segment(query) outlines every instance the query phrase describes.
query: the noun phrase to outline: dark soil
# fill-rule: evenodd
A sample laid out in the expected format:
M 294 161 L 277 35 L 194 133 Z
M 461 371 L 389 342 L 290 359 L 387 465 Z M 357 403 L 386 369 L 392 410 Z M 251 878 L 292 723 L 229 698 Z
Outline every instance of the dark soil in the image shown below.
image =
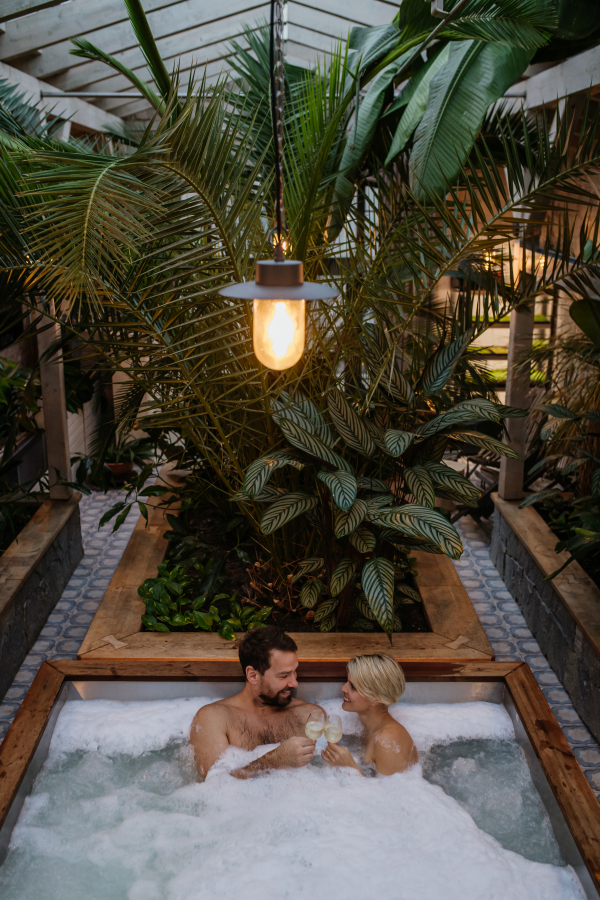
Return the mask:
M 193 511 L 192 515 L 188 514 L 188 526 L 206 546 L 206 555 L 217 560 L 227 555 L 224 580 L 218 591 L 230 594 L 237 591 L 240 602 L 251 602 L 260 607 L 273 606 L 273 611 L 268 621 L 288 631 L 301 632 L 318 632 L 319 628 L 312 623 L 313 613 L 300 606 L 298 600 L 298 594 L 301 583 L 292 587 L 277 574 L 264 550 L 247 537 L 242 541 L 243 551 L 251 561 L 241 559 L 236 550 L 236 532 L 224 531 L 223 521 L 218 512 L 207 509 Z M 404 632 L 431 632 L 421 603 L 403 604 L 399 609 Z M 379 625 L 375 622 L 373 632 L 384 633 Z

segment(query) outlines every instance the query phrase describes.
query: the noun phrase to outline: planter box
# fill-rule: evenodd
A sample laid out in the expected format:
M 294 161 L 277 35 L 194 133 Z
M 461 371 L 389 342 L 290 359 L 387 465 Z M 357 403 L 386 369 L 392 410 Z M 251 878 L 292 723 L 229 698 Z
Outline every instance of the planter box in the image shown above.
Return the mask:
M 23 661 L 35 642 L 50 613 L 60 598 L 73 572 L 83 556 L 79 511 L 80 494 L 76 494 L 68 501 L 46 500 L 0 558 L 0 700 L 4 697 Z
M 555 553 L 554 548 L 558 539 L 534 508 L 518 509 L 519 501 L 505 501 L 493 494 L 495 509 L 490 555 L 508 589 L 519 605 L 531 630 L 550 664 L 571 698 L 573 705 L 595 738 L 600 742 L 600 590 L 576 561 L 551 581 L 543 581 L 545 577 L 561 566 L 570 556 L 567 552 Z
M 169 633 L 141 632 L 141 617 L 146 607 L 137 594 L 137 588 L 147 578 L 156 577 L 157 566 L 165 557 L 168 543 L 162 536 L 168 528 L 165 509 L 148 503 L 148 527 L 143 519 L 139 520 L 78 653 L 78 659 L 122 659 L 126 658 L 197 659 L 226 660 L 237 656 L 237 646 L 212 633 Z M 391 652 L 399 659 L 494 659 L 493 652 L 469 598 L 450 559 L 442 556 L 415 552 L 419 574 L 417 582 L 431 633 L 394 633 L 392 649 L 385 634 L 361 633 L 291 633 L 297 644 L 300 659 L 348 659 L 360 652 Z M 163 469 L 162 480 L 167 477 Z
M 589 900 L 600 895 L 600 807 L 528 666 L 522 663 L 437 662 L 439 661 L 406 662 L 407 702 L 434 703 L 485 701 L 503 704 L 513 721 L 517 740 L 522 746 L 534 783 L 547 810 L 564 860 L 575 868 Z M 0 748 L 0 863 L 21 807 L 46 756 L 58 714 L 66 700 L 112 699 L 141 701 L 203 695 L 231 695 L 241 687 L 238 660 L 219 662 L 170 661 L 158 660 L 55 661 L 43 664 Z M 299 663 L 300 695 L 320 699 L 337 694 L 337 684 L 346 678 L 345 666 L 341 661 L 324 660 Z

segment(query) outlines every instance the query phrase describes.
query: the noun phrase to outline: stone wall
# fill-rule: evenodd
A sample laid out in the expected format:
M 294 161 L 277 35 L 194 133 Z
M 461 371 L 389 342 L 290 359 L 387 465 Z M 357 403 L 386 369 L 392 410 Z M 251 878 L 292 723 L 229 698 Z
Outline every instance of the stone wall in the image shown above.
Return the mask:
M 73 572 L 83 556 L 79 508 L 76 506 L 55 539 L 51 542 L 35 567 L 8 605 L 0 619 L 0 700 L 4 697 L 23 661 L 35 643 L 50 613 L 60 598 Z
M 544 575 L 497 507 L 494 514 L 490 556 L 506 587 L 520 607 L 531 631 L 537 640 L 543 653 L 570 697 L 574 707 L 595 738 L 600 742 L 600 659 L 553 587 L 551 582 L 544 581 Z

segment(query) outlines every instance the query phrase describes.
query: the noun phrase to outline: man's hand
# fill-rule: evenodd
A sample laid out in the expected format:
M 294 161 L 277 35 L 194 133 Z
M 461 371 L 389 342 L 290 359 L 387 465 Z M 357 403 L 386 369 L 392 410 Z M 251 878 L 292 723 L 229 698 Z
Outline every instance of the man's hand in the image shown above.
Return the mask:
M 327 747 L 321 753 L 322 758 L 330 765 L 336 767 L 349 767 L 354 768 L 360 772 L 360 770 L 348 748 L 337 744 L 328 743 Z
M 307 765 L 313 759 L 316 741 L 300 736 L 296 736 L 283 741 L 277 749 L 272 752 L 272 759 L 278 768 L 284 768 L 301 767 Z

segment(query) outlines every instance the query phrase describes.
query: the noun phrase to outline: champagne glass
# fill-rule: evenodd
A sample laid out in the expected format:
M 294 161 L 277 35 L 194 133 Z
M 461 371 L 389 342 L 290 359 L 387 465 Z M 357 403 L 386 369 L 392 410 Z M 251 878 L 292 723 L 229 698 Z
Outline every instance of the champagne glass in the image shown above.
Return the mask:
M 320 710 L 313 710 L 310 714 L 305 726 L 305 733 L 308 738 L 312 740 L 316 740 L 322 736 L 325 726 L 325 718 L 324 713 Z
M 324 729 L 324 734 L 328 743 L 337 743 L 343 735 L 343 730 L 341 717 L 336 714 L 330 714 Z

